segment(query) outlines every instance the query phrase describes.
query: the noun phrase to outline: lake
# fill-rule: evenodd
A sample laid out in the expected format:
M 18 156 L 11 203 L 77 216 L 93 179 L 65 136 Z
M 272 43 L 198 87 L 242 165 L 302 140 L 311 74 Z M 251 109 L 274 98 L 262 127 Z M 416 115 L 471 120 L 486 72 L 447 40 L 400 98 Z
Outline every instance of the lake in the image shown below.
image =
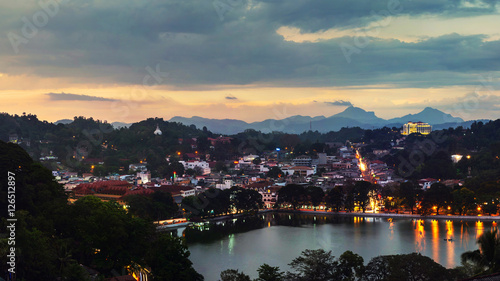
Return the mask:
M 201 242 L 189 243 L 190 257 L 195 269 L 204 276 L 207 281 L 219 280 L 221 271 L 229 268 L 241 270 L 253 278 L 257 278 L 257 269 L 264 263 L 274 266 L 279 266 L 282 271 L 290 270 L 288 264 L 305 249 L 320 249 L 331 250 L 335 257 L 340 256 L 344 251 L 349 250 L 363 257 L 366 265 L 372 257 L 381 255 L 402 254 L 418 252 L 433 259 L 445 267 L 450 268 L 460 265 L 460 256 L 463 252 L 477 249 L 476 239 L 486 230 L 497 226 L 496 222 L 438 220 L 426 219 L 422 220 L 340 216 L 303 214 L 268 213 L 259 217 L 261 223 L 259 228 L 241 233 L 230 234 L 223 238 Z

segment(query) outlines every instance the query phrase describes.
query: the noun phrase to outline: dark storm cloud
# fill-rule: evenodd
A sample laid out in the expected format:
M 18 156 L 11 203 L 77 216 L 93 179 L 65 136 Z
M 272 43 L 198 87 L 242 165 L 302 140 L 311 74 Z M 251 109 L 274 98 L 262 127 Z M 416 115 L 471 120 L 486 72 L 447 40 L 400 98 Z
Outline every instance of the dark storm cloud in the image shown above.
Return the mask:
M 368 0 L 346 1 L 281 0 L 273 1 L 221 1 L 229 5 L 226 11 L 218 12 L 211 1 L 202 0 L 136 1 L 117 1 L 91 2 L 80 0 L 73 0 L 60 3 L 58 13 L 49 17 L 46 25 L 37 29 L 36 34 L 19 45 L 19 53 L 15 54 L 7 36 L 0 37 L 0 69 L 5 73 L 16 75 L 31 73 L 42 76 L 65 77 L 83 83 L 143 84 L 147 77 L 155 77 L 151 70 L 170 74 L 158 83 L 183 87 L 202 85 L 268 83 L 290 86 L 343 86 L 393 83 L 400 86 L 425 87 L 467 84 L 475 80 L 469 75 L 500 70 L 500 41 L 486 41 L 483 35 L 464 36 L 453 34 L 411 43 L 365 36 L 336 38 L 313 43 L 298 43 L 285 41 L 276 31 L 281 26 L 299 27 L 305 32 L 365 25 L 381 19 L 375 15 L 406 14 L 415 17 L 422 15 L 436 15 L 448 17 L 458 17 L 495 13 L 494 1 L 455 1 L 447 0 L 397 1 L 374 1 Z M 0 17 L 0 34 L 12 32 L 22 37 L 23 22 L 19 19 L 24 16 L 31 21 L 35 13 L 44 10 L 36 5 L 29 9 L 10 3 L 14 8 L 8 10 L 16 16 Z
M 337 100 L 339 101 L 329 102 L 323 102 L 326 104 L 334 106 L 352 106 L 353 104 L 351 102 L 342 100 Z
M 500 1 L 494 0 L 487 0 L 483 1 L 479 0 L 462 1 L 450 0 L 425 0 L 421 1 L 401 0 L 374 1 L 370 0 L 342 1 L 332 1 L 324 0 L 320 1 L 300 0 L 295 1 L 281 0 L 264 0 L 260 2 L 266 3 L 263 16 L 267 18 L 274 17 L 277 22 L 284 25 L 288 25 L 300 28 L 306 32 L 313 32 L 328 29 L 334 27 L 362 26 L 367 24 L 367 23 L 380 20 L 379 16 L 390 15 L 408 15 L 413 16 L 434 14 L 439 15 L 444 15 L 450 17 L 461 17 L 497 13 L 495 5 Z
M 105 102 L 113 101 L 117 101 L 116 99 L 112 99 L 95 96 L 84 95 L 65 93 L 48 93 L 44 95 L 50 96 L 49 97 L 49 99 L 53 101 L 107 101 Z

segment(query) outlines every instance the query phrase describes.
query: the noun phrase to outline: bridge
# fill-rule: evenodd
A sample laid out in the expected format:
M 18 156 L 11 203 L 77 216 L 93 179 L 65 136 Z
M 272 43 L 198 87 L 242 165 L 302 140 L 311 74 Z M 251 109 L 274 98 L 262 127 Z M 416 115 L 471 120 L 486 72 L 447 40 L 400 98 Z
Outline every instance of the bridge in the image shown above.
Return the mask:
M 193 223 L 188 222 L 184 222 L 182 223 L 170 224 L 164 225 L 160 225 L 156 227 L 156 231 L 161 232 L 170 232 L 173 236 L 182 237 L 183 235 L 183 233 L 188 226 L 192 224 Z

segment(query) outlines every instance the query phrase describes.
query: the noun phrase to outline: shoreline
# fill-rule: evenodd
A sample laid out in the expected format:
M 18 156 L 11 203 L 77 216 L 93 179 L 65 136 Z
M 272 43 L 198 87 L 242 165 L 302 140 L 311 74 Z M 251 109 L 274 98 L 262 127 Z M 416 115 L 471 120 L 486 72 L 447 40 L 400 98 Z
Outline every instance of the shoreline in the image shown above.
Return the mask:
M 500 221 L 500 216 L 469 216 L 447 215 L 432 215 L 424 216 L 417 214 L 405 214 L 383 213 L 371 213 L 349 212 L 343 212 L 317 211 L 308 210 L 272 209 L 267 209 L 261 210 L 254 214 L 277 213 L 311 214 L 330 216 L 364 217 L 403 219 L 419 219 L 424 220 L 428 219 L 435 220 L 473 221 L 482 221 L 493 222 Z M 242 217 L 251 215 L 247 213 L 239 213 L 241 214 L 225 215 L 217 217 L 207 218 L 206 221 L 218 221 Z
M 263 210 L 258 213 L 276 212 L 287 213 L 310 214 L 337 216 L 366 217 L 395 218 L 412 219 L 420 219 L 425 220 L 425 219 L 448 220 L 456 220 L 479 221 L 500 221 L 500 216 L 469 216 L 447 215 L 434 215 L 424 216 L 416 214 L 397 214 L 377 213 L 341 212 L 315 211 L 303 210 Z

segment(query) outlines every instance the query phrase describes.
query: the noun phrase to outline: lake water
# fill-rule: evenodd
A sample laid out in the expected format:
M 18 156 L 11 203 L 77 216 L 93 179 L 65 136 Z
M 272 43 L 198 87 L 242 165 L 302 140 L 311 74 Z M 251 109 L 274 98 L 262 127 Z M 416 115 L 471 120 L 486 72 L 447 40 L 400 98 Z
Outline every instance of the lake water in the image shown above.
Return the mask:
M 258 267 L 264 263 L 274 266 L 279 266 L 282 271 L 290 270 L 288 264 L 305 249 L 320 249 L 331 250 L 335 257 L 340 256 L 344 251 L 349 250 L 363 257 L 366 265 L 372 257 L 382 255 L 403 254 L 417 252 L 429 257 L 447 268 L 451 268 L 460 265 L 460 256 L 463 252 L 477 249 L 476 239 L 486 230 L 496 226 L 496 222 L 434 220 L 428 219 L 423 220 L 314 215 L 277 213 L 270 213 L 261 216 L 263 228 L 257 229 L 242 233 L 231 234 L 224 238 L 201 243 L 189 243 L 189 249 L 191 253 L 190 258 L 195 269 L 204 276 L 207 281 L 219 280 L 220 272 L 228 268 L 238 269 L 256 279 Z

